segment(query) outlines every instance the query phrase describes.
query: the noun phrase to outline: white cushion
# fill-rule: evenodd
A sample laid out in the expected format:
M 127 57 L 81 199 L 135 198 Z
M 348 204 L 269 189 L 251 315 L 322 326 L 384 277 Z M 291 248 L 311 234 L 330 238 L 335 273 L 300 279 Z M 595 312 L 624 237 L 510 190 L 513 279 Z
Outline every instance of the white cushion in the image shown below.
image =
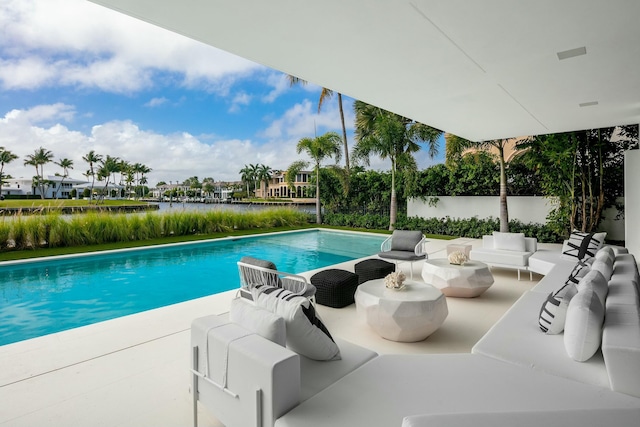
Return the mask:
M 238 324 L 251 331 L 256 333 L 269 340 L 282 346 L 286 346 L 286 328 L 284 319 L 280 316 L 264 308 L 256 306 L 244 301 L 241 297 L 232 300 L 229 316 L 230 321 Z
M 615 260 L 616 255 L 615 254 L 613 248 L 609 246 L 605 246 L 607 247 L 603 247 L 596 253 L 595 258 L 596 260 L 605 258 L 609 260 L 610 260 L 612 264 Z
M 613 264 L 608 258 L 604 257 L 600 259 L 597 259 L 592 263 L 591 268 L 593 270 L 599 271 L 604 277 L 607 281 L 610 280 L 613 272 Z
M 523 233 L 513 233 L 493 232 L 493 239 L 494 249 L 515 251 L 524 252 L 526 251 L 525 239 L 523 238 L 525 237 Z
M 316 312 L 314 307 L 307 298 L 292 293 L 284 289 L 265 285 L 252 288 L 252 296 L 257 305 L 265 308 L 283 317 L 286 325 L 286 346 L 295 352 L 315 360 L 337 360 L 341 358 L 339 349 L 328 330 Z
M 605 277 L 597 270 L 591 269 L 580 281 L 578 285 L 578 291 L 588 288 L 593 289 L 600 301 L 603 307 L 604 307 L 606 299 L 608 292 L 608 283 Z
M 593 257 L 603 244 L 606 236 L 606 232 L 596 233 L 587 233 L 574 230 L 568 240 L 563 241 L 562 253 L 562 257 L 566 259 L 580 259 Z
M 583 362 L 588 360 L 596 353 L 600 346 L 602 338 L 602 326 L 604 319 L 604 307 L 595 291 L 591 288 L 584 288 L 579 291 L 577 295 L 572 298 L 567 311 L 564 334 L 564 341 L 565 349 L 569 357 L 576 361 Z

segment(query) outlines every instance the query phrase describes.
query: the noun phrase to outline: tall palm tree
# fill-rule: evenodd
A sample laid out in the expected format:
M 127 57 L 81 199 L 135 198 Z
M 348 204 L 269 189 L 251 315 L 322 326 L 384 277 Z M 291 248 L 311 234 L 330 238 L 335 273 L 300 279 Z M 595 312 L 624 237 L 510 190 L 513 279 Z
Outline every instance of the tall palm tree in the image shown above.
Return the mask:
M 365 103 L 361 101 L 356 101 L 354 106 L 356 115 L 356 144 L 354 148 L 354 156 L 368 164 L 370 155 L 374 154 L 383 159 L 390 159 L 392 183 L 390 206 L 390 221 L 389 230 L 394 230 L 397 214 L 396 173 L 399 167 L 416 169 L 415 159 L 412 154 L 420 150 L 419 142 L 426 142 L 429 146 L 429 156 L 434 157 L 437 153 L 437 140 L 442 133 L 442 131 Z
M 500 232 L 509 232 L 509 220 L 507 198 L 507 184 L 506 165 L 504 153 L 505 147 L 514 139 L 500 139 L 475 142 L 467 140 L 451 134 L 445 135 L 446 147 L 446 162 L 450 164 L 461 156 L 464 150 L 471 149 L 475 149 L 486 150 L 492 147 L 497 149 L 500 172 L 499 196 L 500 202 Z
M 265 191 L 263 195 L 264 198 L 266 198 L 268 185 L 269 185 L 269 179 L 271 178 L 272 170 L 269 166 L 262 164 L 260 164 L 258 168 L 256 178 L 260 183 L 264 182 L 265 184 Z
M 89 164 L 89 171 L 88 171 L 92 178 L 91 188 L 90 193 L 90 203 L 93 199 L 93 191 L 95 182 L 96 172 L 94 166 L 102 161 L 102 155 L 96 154 L 94 150 L 89 151 L 82 159 Z
M 258 164 L 250 164 L 249 166 L 251 170 L 251 180 L 253 184 L 254 188 L 254 196 L 256 195 L 257 189 L 258 178 L 257 178 L 260 165 Z
M 37 186 L 40 192 L 41 199 L 45 199 L 45 187 L 48 183 L 44 178 L 44 165 L 52 161 L 54 156 L 52 152 L 41 147 L 34 150 L 34 153 L 26 156 L 25 158 L 24 165 L 30 165 L 35 167 L 36 171 L 34 186 Z
M 340 136 L 334 132 L 329 132 L 314 138 L 302 138 L 296 146 L 298 155 L 304 151 L 315 163 L 314 169 L 316 177 L 316 223 L 322 224 L 320 193 L 320 169 L 321 163 L 324 159 L 333 157 L 338 163 L 341 158 Z M 289 186 L 293 187 L 293 181 L 298 172 L 309 165 L 303 161 L 297 161 L 292 164 L 287 171 L 286 175 Z
M 102 197 L 108 194 L 108 189 L 111 178 L 115 173 L 121 172 L 121 160 L 117 157 L 113 157 L 108 155 L 100 162 L 100 166 L 97 173 L 98 177 L 105 180 L 105 185 L 102 193 Z M 114 185 L 115 183 L 115 177 L 114 179 Z
M 244 165 L 243 169 L 240 170 L 241 177 L 241 181 L 243 181 L 246 185 L 246 189 L 247 199 L 249 196 L 249 184 L 253 179 L 253 172 L 251 167 L 246 165 Z
M 56 191 L 55 194 L 55 198 L 58 199 L 59 197 L 59 193 L 62 189 L 64 181 L 69 175 L 68 169 L 73 169 L 73 160 L 66 158 L 62 159 L 61 159 L 57 162 L 53 162 L 57 165 L 64 169 L 63 170 L 62 178 L 60 182 L 60 191 Z M 55 174 L 58 175 L 60 174 Z
M 0 196 L 2 193 L 2 186 L 5 179 L 10 178 L 10 175 L 5 175 L 3 171 L 5 164 L 10 163 L 18 158 L 18 156 L 10 151 L 5 149 L 5 147 L 0 147 Z
M 338 103 L 341 122 L 342 130 L 342 138 L 344 150 L 345 162 L 345 167 L 347 175 L 349 175 L 350 171 L 349 151 L 347 137 L 343 106 L 342 95 L 341 93 L 337 92 Z M 326 99 L 330 99 L 335 92 L 330 89 L 323 87 L 319 98 L 318 107 L 318 113 L 320 113 L 323 104 Z M 290 86 L 297 84 L 306 85 L 306 81 L 297 77 L 290 75 L 287 76 Z

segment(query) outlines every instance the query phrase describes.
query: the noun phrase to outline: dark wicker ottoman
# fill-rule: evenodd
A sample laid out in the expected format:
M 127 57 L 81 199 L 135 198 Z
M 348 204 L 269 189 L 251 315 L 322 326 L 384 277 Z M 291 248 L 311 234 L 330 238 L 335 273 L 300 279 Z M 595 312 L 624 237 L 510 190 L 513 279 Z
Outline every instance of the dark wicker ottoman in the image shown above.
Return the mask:
M 354 295 L 358 285 L 358 276 L 348 271 L 337 269 L 327 269 L 314 274 L 309 281 L 316 287 L 316 303 L 335 308 L 341 308 L 354 303 Z
M 395 271 L 396 265 L 393 263 L 378 259 L 367 259 L 355 264 L 355 272 L 358 276 L 358 285 L 370 280 L 380 279 Z

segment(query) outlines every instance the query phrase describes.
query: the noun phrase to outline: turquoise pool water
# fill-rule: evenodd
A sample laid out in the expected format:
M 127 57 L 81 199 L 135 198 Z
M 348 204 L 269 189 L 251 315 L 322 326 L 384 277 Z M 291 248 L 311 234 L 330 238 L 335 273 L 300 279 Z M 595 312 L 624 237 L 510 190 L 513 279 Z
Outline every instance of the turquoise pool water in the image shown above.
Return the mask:
M 238 288 L 239 280 L 236 262 L 245 255 L 272 260 L 281 271 L 298 273 L 378 253 L 383 237 L 314 230 L 189 244 L 185 245 L 157 247 L 139 250 L 32 262 L 16 265 L 0 265 L 0 345 L 7 344 L 52 333 Z

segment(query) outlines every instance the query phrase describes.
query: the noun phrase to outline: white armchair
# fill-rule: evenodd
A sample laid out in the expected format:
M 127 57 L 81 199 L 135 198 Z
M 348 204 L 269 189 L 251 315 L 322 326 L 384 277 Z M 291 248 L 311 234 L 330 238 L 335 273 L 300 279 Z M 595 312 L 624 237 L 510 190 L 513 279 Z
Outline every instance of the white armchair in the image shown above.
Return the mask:
M 283 288 L 299 295 L 305 296 L 313 302 L 315 302 L 316 287 L 304 277 L 299 275 L 278 271 L 272 262 L 251 257 L 245 256 L 237 263 L 239 271 L 240 281 L 240 295 L 248 299 L 252 299 L 251 292 L 251 288 L 257 285 L 265 285 Z

